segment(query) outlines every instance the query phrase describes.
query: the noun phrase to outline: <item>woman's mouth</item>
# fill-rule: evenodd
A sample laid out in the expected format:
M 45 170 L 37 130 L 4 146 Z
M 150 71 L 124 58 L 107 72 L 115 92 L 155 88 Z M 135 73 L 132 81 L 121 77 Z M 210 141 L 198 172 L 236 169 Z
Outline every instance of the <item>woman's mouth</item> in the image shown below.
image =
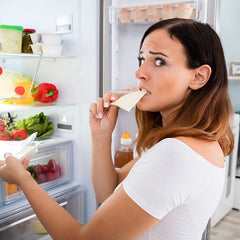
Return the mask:
M 150 95 L 151 93 L 151 92 L 144 88 L 141 88 L 138 90 L 142 91 L 146 91 L 146 95 Z

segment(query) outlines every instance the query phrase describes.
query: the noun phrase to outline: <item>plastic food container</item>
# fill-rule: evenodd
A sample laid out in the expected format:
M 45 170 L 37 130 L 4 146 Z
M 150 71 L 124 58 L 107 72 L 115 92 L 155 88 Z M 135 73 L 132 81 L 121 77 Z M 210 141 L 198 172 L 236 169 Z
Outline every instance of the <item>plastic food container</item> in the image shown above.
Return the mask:
M 15 103 L 19 102 L 19 104 L 23 104 L 24 103 L 19 100 L 24 100 L 25 103 L 29 103 L 33 102 L 31 91 L 33 84 L 34 83 L 32 78 L 23 73 L 14 72 L 10 71 L 6 71 L 4 70 L 0 76 L 0 87 L 1 85 L 0 92 L 0 99 L 2 100 L 7 99 L 11 100 L 11 103 L 15 102 Z
M 164 19 L 168 19 L 177 17 L 177 10 L 176 6 L 169 4 L 171 5 L 167 5 L 161 6 L 161 18 Z
M 45 189 L 67 182 L 71 179 L 72 159 L 72 141 L 62 143 L 58 144 L 52 144 L 48 147 L 40 148 L 38 153 L 34 154 L 33 158 L 30 161 L 29 165 L 27 169 L 31 174 L 34 179 Z
M 41 34 L 37 33 L 31 33 L 30 35 L 29 33 L 32 42 L 33 44 L 40 43 L 41 39 Z
M 44 55 L 53 56 L 61 56 L 62 52 L 62 45 L 50 45 L 42 44 L 42 51 Z
M 61 43 L 61 35 L 57 34 L 42 34 L 42 40 L 43 44 L 48 45 L 60 45 Z
M 178 6 L 177 13 L 177 17 L 180 18 L 184 18 L 186 19 L 191 18 L 193 11 L 193 6 L 190 4 L 179 4 Z
M 9 184 L 5 182 L 4 183 L 5 199 L 8 201 L 10 201 L 15 198 L 18 198 L 21 194 L 20 189 L 17 185 L 13 184 Z
M 42 44 L 40 43 L 34 43 L 36 44 L 32 44 L 30 45 L 34 54 L 42 54 Z
M 40 144 L 39 147 L 38 152 L 34 154 L 31 158 L 28 168 L 27 168 L 31 175 L 41 187 L 47 190 L 70 181 L 72 180 L 72 156 L 73 146 L 71 140 L 67 140 L 49 139 Z M 18 200 L 24 196 L 20 188 L 15 185 L 10 185 L 4 182 L 0 178 L 0 206 Z
M 126 23 L 131 22 L 131 14 L 132 10 L 128 8 L 122 8 L 119 13 L 118 16 L 121 23 Z
M 6 52 L 17 53 L 21 53 L 22 43 L 22 37 L 23 27 L 19 26 L 7 25 L 0 25 L 0 52 Z

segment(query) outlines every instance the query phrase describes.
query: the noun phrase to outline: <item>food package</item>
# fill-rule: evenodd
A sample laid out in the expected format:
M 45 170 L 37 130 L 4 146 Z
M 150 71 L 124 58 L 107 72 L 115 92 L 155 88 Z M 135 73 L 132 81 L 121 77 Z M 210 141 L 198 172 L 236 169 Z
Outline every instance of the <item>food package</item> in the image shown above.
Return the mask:
M 192 17 L 191 16 L 193 12 L 193 6 L 191 4 L 187 4 L 188 3 L 184 4 L 179 4 L 177 8 L 177 17 L 180 18 L 188 19 Z
M 169 4 L 171 5 L 165 5 L 161 7 L 161 17 L 164 21 L 164 19 L 168 19 L 177 17 L 177 8 L 173 5 Z
M 158 12 L 159 11 L 158 6 L 150 6 L 148 7 L 147 8 L 147 20 L 150 21 L 156 21 L 160 19 Z
M 122 8 L 119 13 L 118 16 L 121 23 L 126 23 L 131 22 L 131 9 L 126 8 Z
M 4 25 L 0 25 L 0 52 L 6 52 L 17 53 L 21 53 L 22 43 L 22 36 L 23 28 L 22 26 Z
M 3 71 L 1 75 L 0 76 L 0 82 L 1 86 L 0 91 L 0 99 L 10 99 L 3 102 L 6 103 L 13 104 L 11 103 L 20 104 L 28 104 L 33 102 L 34 100 L 31 92 L 32 88 L 32 78 L 23 73 L 20 73 L 8 71 Z

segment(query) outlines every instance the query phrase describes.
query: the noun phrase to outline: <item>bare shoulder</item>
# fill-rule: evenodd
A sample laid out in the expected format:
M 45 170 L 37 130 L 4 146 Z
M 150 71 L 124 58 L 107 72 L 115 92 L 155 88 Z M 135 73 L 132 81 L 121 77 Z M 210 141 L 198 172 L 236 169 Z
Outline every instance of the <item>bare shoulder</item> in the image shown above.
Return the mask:
M 210 141 L 196 138 L 190 137 L 186 137 L 180 136 L 175 138 L 181 141 L 187 145 L 194 151 L 200 155 L 204 158 L 210 163 L 215 166 L 220 167 L 224 167 L 224 156 L 221 148 L 218 142 L 216 141 Z

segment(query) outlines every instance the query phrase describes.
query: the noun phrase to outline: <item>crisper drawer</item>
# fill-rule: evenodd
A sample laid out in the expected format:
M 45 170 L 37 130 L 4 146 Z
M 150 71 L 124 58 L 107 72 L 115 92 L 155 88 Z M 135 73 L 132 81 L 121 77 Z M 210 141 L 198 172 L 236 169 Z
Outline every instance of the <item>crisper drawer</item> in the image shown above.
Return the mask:
M 14 203 L 8 204 L 2 211 L 0 207 L 0 240 L 20 240 L 22 239 L 27 240 L 43 240 L 52 239 L 48 234 L 34 213 L 31 207 L 26 200 L 22 199 Z M 84 222 L 84 189 L 80 185 L 76 184 L 67 184 L 59 186 L 55 189 L 50 189 L 49 193 L 59 204 L 61 206 L 66 210 L 79 222 Z
M 34 179 L 41 185 L 43 189 L 47 190 L 51 188 L 67 182 L 71 181 L 72 177 L 72 158 L 73 144 L 71 140 L 63 142 L 53 141 L 49 144 L 43 142 L 40 146 L 38 152 L 34 154 L 31 158 L 29 165 L 27 169 L 31 174 Z M 10 202 L 14 201 L 24 196 L 20 188 L 15 185 L 11 185 L 2 182 L 1 186 L 2 196 L 2 201 L 0 201 L 0 204 L 6 204 Z

